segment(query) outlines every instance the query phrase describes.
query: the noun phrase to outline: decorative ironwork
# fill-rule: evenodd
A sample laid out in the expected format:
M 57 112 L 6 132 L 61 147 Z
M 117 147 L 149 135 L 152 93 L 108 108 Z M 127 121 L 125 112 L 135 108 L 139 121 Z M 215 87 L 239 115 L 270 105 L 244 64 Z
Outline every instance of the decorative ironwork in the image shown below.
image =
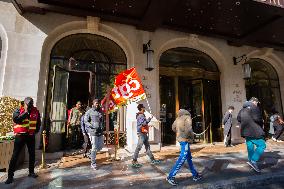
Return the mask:
M 119 145 L 120 147 L 124 147 L 126 144 L 126 132 L 120 132 L 119 135 Z M 108 140 L 108 144 L 113 145 L 115 144 L 115 135 L 114 131 L 110 131 Z M 104 133 L 104 142 L 106 145 L 106 133 Z

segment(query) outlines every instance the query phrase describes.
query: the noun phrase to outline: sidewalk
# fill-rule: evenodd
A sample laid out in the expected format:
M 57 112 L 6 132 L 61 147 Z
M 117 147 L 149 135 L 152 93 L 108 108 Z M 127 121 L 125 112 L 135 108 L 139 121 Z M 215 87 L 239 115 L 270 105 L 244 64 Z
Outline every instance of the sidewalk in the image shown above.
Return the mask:
M 15 175 L 15 182 L 8 186 L 3 184 L 4 178 L 0 180 L 0 189 L 13 188 L 19 188 L 23 189 L 34 188 L 76 188 L 80 189 L 95 188 L 127 188 L 131 189 L 146 188 L 158 188 L 160 189 L 167 188 L 252 188 L 257 189 L 272 188 L 283 188 L 284 184 L 284 158 L 284 143 L 276 143 L 268 141 L 266 150 L 261 160 L 261 164 L 262 174 L 255 173 L 246 163 L 247 156 L 244 143 L 236 146 L 237 147 L 226 148 L 220 143 L 213 145 L 208 144 L 191 146 L 192 150 L 193 161 L 197 169 L 203 176 L 203 180 L 196 182 L 192 181 L 191 174 L 187 169 L 187 164 L 181 169 L 177 176 L 178 187 L 171 187 L 165 180 L 167 174 L 174 164 L 179 154 L 179 149 L 175 146 L 163 147 L 161 151 L 154 154 L 157 158 L 162 159 L 162 163 L 158 165 L 150 165 L 146 156 L 142 154 L 139 160 L 144 166 L 138 169 L 131 168 L 131 155 L 124 150 L 120 150 L 119 155 L 123 159 L 120 161 L 107 161 L 105 154 L 99 154 L 97 163 L 98 165 L 98 170 L 94 171 L 90 169 L 88 158 L 82 158 L 82 155 L 72 155 L 53 162 L 53 167 L 39 172 L 39 179 L 27 178 L 27 169 L 17 171 Z

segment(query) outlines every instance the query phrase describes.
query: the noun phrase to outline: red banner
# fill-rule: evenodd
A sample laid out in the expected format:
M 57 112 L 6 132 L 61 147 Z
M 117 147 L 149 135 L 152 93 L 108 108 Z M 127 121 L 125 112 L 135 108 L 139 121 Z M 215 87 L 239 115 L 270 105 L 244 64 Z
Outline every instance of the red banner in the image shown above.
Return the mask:
M 114 111 L 115 107 L 115 104 L 111 94 L 110 95 L 109 100 L 109 104 L 107 110 L 108 108 L 108 112 L 110 112 Z M 101 102 L 101 106 L 103 111 L 106 112 L 105 108 L 106 110 L 106 107 L 107 95 L 106 95 Z
M 130 101 L 138 101 L 145 98 L 145 93 L 140 79 L 136 71 L 135 67 L 131 68 L 122 72 L 118 75 L 117 76 L 115 80 L 115 86 L 112 90 L 111 93 L 115 104 L 118 105 L 124 105 L 128 103 Z
M 114 87 L 111 91 L 110 98 L 109 96 L 109 101 L 108 112 L 110 112 L 114 111 L 114 110 L 117 105 L 120 106 L 127 104 L 129 102 L 138 101 L 143 99 L 146 97 L 145 94 L 141 81 L 136 71 L 135 67 L 132 68 L 124 71 L 117 75 L 115 80 Z M 102 101 L 101 100 L 102 109 L 105 113 L 106 100 L 107 102 L 107 97 L 106 95 Z

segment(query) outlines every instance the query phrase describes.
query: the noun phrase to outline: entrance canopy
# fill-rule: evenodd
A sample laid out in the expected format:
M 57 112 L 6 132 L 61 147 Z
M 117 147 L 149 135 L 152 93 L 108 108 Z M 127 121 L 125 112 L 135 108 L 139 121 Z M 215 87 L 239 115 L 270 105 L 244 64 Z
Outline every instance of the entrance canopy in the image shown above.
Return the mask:
M 54 12 L 85 17 L 86 16 L 93 16 L 100 17 L 102 20 L 116 22 L 135 26 L 139 29 L 150 31 L 154 31 L 158 28 L 164 28 L 226 39 L 232 45 L 249 45 L 259 47 L 272 47 L 280 50 L 284 50 L 284 28 L 279 26 L 284 26 L 284 0 L 190 0 L 171 0 L 167 1 L 161 0 L 122 0 L 118 1 L 96 0 L 83 0 L 79 1 L 75 0 L 14 0 L 13 2 L 20 14 L 29 13 L 45 14 L 48 12 Z

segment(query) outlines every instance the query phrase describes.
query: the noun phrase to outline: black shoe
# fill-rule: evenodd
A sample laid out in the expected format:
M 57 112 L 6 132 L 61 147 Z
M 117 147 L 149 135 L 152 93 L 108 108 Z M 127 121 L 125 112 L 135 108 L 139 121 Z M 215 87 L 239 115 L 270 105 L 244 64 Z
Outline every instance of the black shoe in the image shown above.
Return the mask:
M 13 178 L 8 178 L 5 182 L 5 184 L 11 184 L 13 182 Z
M 33 173 L 29 173 L 29 175 L 28 176 L 33 178 L 37 178 L 39 176 L 37 174 Z
M 197 175 L 193 176 L 192 180 L 193 178 L 193 181 L 197 182 L 195 181 L 197 181 L 203 178 L 202 177 L 200 174 L 195 174 Z
M 176 182 L 174 177 L 169 178 L 168 176 L 166 179 L 166 180 L 168 183 L 174 186 L 178 185 L 178 183 Z

